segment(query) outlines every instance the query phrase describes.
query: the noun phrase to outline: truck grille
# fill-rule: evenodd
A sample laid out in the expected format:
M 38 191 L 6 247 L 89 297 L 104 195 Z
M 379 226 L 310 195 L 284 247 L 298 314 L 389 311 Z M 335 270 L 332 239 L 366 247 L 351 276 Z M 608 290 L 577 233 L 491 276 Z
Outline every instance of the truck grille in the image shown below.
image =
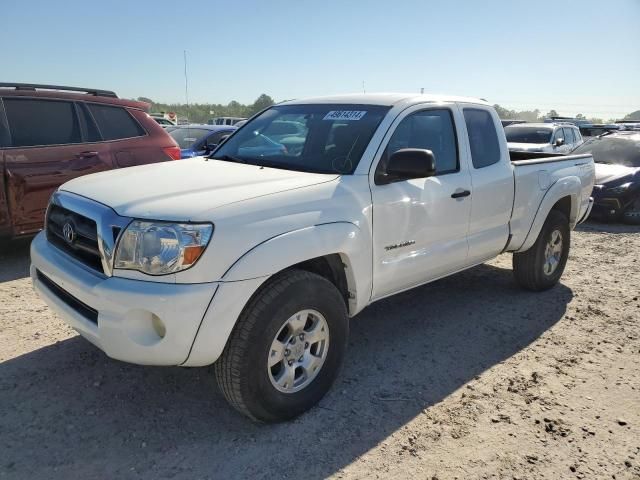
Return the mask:
M 94 220 L 54 204 L 50 204 L 47 214 L 46 225 L 46 233 L 48 241 L 55 246 L 80 262 L 99 272 L 104 274 L 98 242 L 97 225 Z

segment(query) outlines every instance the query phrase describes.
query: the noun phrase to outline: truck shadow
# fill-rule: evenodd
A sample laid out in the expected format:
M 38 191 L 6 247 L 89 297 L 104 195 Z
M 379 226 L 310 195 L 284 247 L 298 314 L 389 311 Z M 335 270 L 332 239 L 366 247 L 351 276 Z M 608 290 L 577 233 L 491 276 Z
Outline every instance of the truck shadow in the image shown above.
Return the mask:
M 22 478 L 282 478 L 324 478 L 339 471 L 431 407 L 495 365 L 519 352 L 562 318 L 573 295 L 570 289 L 562 284 L 549 291 L 536 294 L 520 290 L 513 284 L 511 270 L 484 265 L 374 304 L 352 321 L 350 346 L 344 370 L 335 386 L 316 408 L 292 422 L 275 425 L 256 425 L 237 414 L 225 403 L 209 369 L 158 368 L 134 366 L 111 360 L 78 336 L 0 363 L 0 409 L 6 413 L 0 421 L 0 467 L 6 475 Z M 434 434 L 448 427 L 434 424 Z
M 30 257 L 29 250 L 32 238 L 28 238 L 13 240 L 0 240 L 0 283 L 15 280 L 29 276 Z

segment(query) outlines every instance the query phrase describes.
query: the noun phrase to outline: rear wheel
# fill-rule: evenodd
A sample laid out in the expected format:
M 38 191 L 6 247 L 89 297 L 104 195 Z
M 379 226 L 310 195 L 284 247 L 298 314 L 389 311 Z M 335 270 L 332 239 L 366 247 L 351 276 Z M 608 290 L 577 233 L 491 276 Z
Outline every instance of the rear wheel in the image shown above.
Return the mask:
M 244 309 L 229 339 L 222 355 L 215 365 L 215 374 L 219 385 L 229 403 L 240 412 L 255 420 L 267 422 L 281 421 L 295 417 L 315 405 L 330 388 L 340 368 L 346 348 L 348 333 L 348 318 L 344 299 L 334 285 L 321 276 L 304 271 L 292 270 L 276 276 L 261 288 Z
M 564 270 L 567 261 L 570 245 L 570 232 L 568 219 L 564 214 L 556 210 L 551 210 L 544 224 L 536 241 L 528 251 L 513 254 L 513 270 L 516 281 L 524 288 L 535 291 L 545 290 L 554 286 L 559 280 Z

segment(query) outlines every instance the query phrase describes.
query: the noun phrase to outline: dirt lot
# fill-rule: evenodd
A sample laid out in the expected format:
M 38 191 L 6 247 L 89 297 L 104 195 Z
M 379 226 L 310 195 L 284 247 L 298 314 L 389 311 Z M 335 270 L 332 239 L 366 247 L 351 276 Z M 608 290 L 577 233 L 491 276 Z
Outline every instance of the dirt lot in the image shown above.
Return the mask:
M 28 241 L 4 245 L 0 253 L 0 478 L 40 479 L 141 478 L 211 479 L 216 478 L 494 478 L 640 478 L 640 228 L 588 224 L 573 235 L 573 249 L 561 286 L 537 295 L 519 290 L 512 281 L 509 256 L 373 305 L 353 320 L 350 350 L 342 376 L 318 407 L 290 424 L 254 425 L 227 407 L 209 369 L 154 368 L 134 366 L 110 360 L 58 320 L 35 295 L 28 279 Z

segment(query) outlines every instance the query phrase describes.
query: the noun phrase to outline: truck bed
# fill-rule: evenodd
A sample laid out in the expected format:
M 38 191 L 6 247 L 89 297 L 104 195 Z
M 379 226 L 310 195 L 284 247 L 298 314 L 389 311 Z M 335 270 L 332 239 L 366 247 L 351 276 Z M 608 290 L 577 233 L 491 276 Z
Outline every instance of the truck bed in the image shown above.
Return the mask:
M 532 152 L 522 151 L 509 151 L 509 155 L 512 162 L 515 162 L 525 160 L 549 160 L 556 159 L 571 156 L 566 154 L 558 153 Z

